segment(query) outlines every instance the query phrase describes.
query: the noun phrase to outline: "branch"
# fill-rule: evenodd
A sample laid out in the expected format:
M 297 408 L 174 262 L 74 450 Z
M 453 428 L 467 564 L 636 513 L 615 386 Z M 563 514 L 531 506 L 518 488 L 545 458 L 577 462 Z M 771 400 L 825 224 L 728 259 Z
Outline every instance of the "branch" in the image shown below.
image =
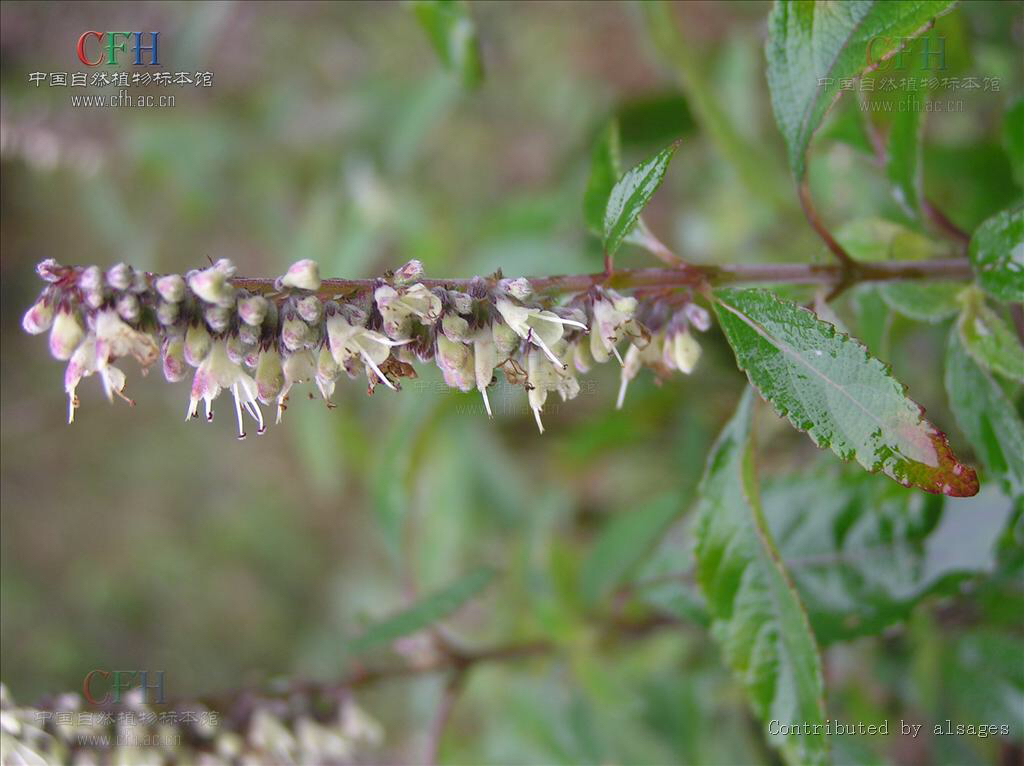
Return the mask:
M 610 278 L 603 272 L 588 274 L 526 277 L 536 292 L 555 293 L 583 292 L 592 287 L 604 285 L 618 289 L 698 287 L 705 284 L 713 286 L 749 283 L 838 284 L 847 270 L 836 264 L 786 263 L 759 264 L 707 265 L 687 265 L 676 268 L 647 268 L 616 271 Z M 969 260 L 961 258 L 920 261 L 894 261 L 857 264 L 852 282 L 925 280 L 966 280 L 972 277 Z M 321 296 L 350 295 L 371 291 L 380 282 L 375 279 L 324 279 L 318 291 Z M 275 291 L 273 278 L 236 277 L 232 281 L 235 286 L 257 293 L 269 294 Z M 465 278 L 417 280 L 429 288 L 442 287 L 467 290 L 473 280 Z

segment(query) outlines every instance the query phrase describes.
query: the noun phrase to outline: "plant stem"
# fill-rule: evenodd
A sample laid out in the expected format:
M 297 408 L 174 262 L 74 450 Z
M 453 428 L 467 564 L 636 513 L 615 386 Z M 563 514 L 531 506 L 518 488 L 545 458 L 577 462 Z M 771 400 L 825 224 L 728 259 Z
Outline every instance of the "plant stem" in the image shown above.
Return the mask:
M 581 292 L 598 285 L 607 285 L 618 289 L 696 287 L 751 283 L 838 284 L 851 275 L 848 267 L 840 264 L 780 263 L 722 265 L 687 265 L 676 268 L 653 268 L 618 270 L 609 277 L 604 273 L 528 277 L 535 291 L 549 293 L 568 293 Z M 963 257 L 920 261 L 893 261 L 857 264 L 851 283 L 858 282 L 926 280 L 968 281 L 972 274 L 969 261 Z M 318 292 L 325 296 L 347 296 L 370 291 L 380 282 L 375 279 L 324 279 Z M 270 278 L 237 278 L 233 280 L 234 285 L 254 292 L 268 294 L 274 292 L 274 280 Z M 428 287 L 468 288 L 472 280 L 464 278 L 419 280 Z

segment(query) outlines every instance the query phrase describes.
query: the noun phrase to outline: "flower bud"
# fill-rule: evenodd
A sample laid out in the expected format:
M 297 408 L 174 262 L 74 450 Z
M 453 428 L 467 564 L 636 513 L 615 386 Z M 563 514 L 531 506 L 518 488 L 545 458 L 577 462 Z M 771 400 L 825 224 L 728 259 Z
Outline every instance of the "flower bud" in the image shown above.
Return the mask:
M 520 301 L 524 301 L 530 297 L 533 293 L 533 289 L 531 284 L 528 279 L 522 277 L 514 279 L 506 279 L 501 281 L 501 287 L 510 295 Z
M 666 365 L 687 374 L 692 372 L 701 354 L 701 347 L 687 329 L 667 338 L 664 351 Z
M 471 348 L 460 342 L 451 340 L 443 334 L 438 334 L 437 339 L 437 349 L 436 358 L 438 366 L 441 370 L 445 381 L 448 385 L 464 392 L 472 390 L 475 386 L 475 367 Z
M 442 332 L 449 340 L 462 342 L 468 340 L 469 328 L 468 321 L 457 315 L 448 313 L 442 318 Z
M 84 291 L 91 291 L 102 290 L 103 286 L 103 276 L 101 271 L 98 266 L 93 265 L 84 269 L 79 277 L 78 283 L 80 288 Z
M 245 345 L 250 346 L 259 343 L 262 333 L 262 327 L 241 323 L 237 330 L 239 338 Z
M 281 337 L 282 342 L 286 349 L 290 351 L 296 351 L 303 348 L 309 337 L 309 325 L 290 312 L 286 316 L 282 324 Z
M 180 304 L 161 300 L 157 307 L 157 318 L 159 323 L 164 326 L 170 326 L 177 322 L 180 315 Z
M 303 259 L 291 265 L 281 281 L 281 285 L 287 288 L 300 289 L 314 291 L 318 289 L 321 283 L 318 264 L 310 259 Z
M 158 278 L 155 285 L 157 291 L 163 300 L 172 303 L 177 303 L 183 300 L 185 296 L 185 281 L 179 274 L 169 274 Z
M 116 309 L 121 318 L 127 322 L 133 323 L 137 322 L 140 317 L 140 307 L 138 299 L 134 294 L 126 293 L 118 298 L 116 305 Z
M 188 280 L 189 287 L 200 299 L 208 303 L 229 308 L 234 305 L 234 299 L 235 291 L 228 281 L 228 270 L 214 266 L 203 270 L 190 273 Z
M 281 357 L 276 349 L 265 349 L 260 351 L 256 367 L 255 377 L 260 401 L 265 404 L 269 404 L 275 401 L 281 392 L 284 385 L 284 376 Z
M 238 313 L 243 323 L 255 327 L 259 327 L 263 322 L 267 314 L 268 302 L 265 297 L 258 295 L 251 295 L 239 299 L 237 305 Z
M 467 293 L 456 291 L 449 291 L 448 296 L 451 302 L 452 306 L 458 314 L 466 315 L 471 314 L 473 298 Z
M 206 322 L 212 332 L 219 334 L 225 332 L 229 329 L 232 316 L 230 309 L 217 305 L 205 307 L 203 315 Z
M 689 322 L 700 331 L 706 331 L 710 328 L 711 322 L 708 312 L 700 306 L 694 303 L 688 303 L 684 309 L 684 313 Z
M 25 331 L 31 334 L 39 334 L 50 329 L 53 323 L 54 315 L 54 305 L 44 293 L 36 302 L 25 314 L 22 321 L 22 326 Z
M 329 403 L 334 392 L 337 379 L 341 372 L 341 368 L 334 358 L 327 344 L 321 347 L 317 360 L 316 382 L 325 401 Z
M 250 348 L 243 342 L 238 335 L 231 335 L 226 342 L 226 350 L 229 360 L 237 365 L 244 365 Z
M 176 382 L 181 380 L 185 377 L 187 370 L 187 364 L 185 358 L 185 345 L 184 338 L 179 335 L 167 336 L 163 342 L 161 352 L 163 373 L 167 382 Z
M 398 283 L 406 283 L 415 281 L 421 278 L 424 272 L 424 268 L 422 262 L 416 258 L 408 262 L 394 273 L 394 280 Z
M 212 339 L 205 325 L 200 323 L 190 325 L 186 331 L 184 346 L 184 355 L 187 362 L 194 367 L 198 367 L 209 353 L 212 345 Z
M 322 315 L 322 303 L 316 295 L 310 295 L 303 298 L 296 303 L 296 311 L 303 320 L 311 325 L 319 322 Z
M 494 340 L 495 348 L 499 357 L 504 358 L 511 356 L 515 353 L 520 344 L 520 337 L 513 329 L 503 322 L 495 321 L 492 327 L 492 335 Z
M 50 349 L 53 356 L 60 360 L 68 360 L 82 341 L 84 337 L 84 330 L 75 313 L 62 308 L 56 313 L 49 338 Z
M 62 277 L 62 268 L 56 260 L 52 258 L 46 258 L 36 266 L 37 273 L 44 281 L 52 283 L 59 281 Z
M 118 263 L 106 272 L 106 281 L 109 286 L 115 290 L 122 291 L 126 290 L 133 284 L 133 271 L 130 266 L 124 263 Z

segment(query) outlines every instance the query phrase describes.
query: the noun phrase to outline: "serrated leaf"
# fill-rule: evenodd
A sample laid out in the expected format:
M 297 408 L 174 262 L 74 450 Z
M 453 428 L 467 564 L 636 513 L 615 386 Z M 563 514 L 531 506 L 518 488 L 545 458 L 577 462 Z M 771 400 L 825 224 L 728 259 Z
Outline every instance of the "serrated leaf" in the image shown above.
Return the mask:
M 919 216 L 922 190 L 921 147 L 920 137 L 923 125 L 922 112 L 916 109 L 906 109 L 895 113 L 890 128 L 886 161 L 886 171 L 895 199 L 905 213 L 915 219 Z
M 764 512 L 786 566 L 806 608 L 817 639 L 824 644 L 877 633 L 890 624 L 905 619 L 921 599 L 937 591 L 949 594 L 964 578 L 994 569 L 997 543 L 1011 507 L 993 485 L 973 499 L 951 500 L 911 490 L 843 465 L 824 465 L 820 460 L 805 471 L 767 481 L 763 490 Z
M 926 283 L 904 282 L 892 282 L 879 285 L 879 293 L 886 303 L 895 311 L 914 320 L 926 322 L 937 322 L 955 315 L 961 310 L 958 296 L 965 290 L 964 285 L 950 282 L 932 282 Z
M 1017 100 L 1008 110 L 1005 117 L 1004 132 L 1004 145 L 1010 158 L 1012 171 L 1018 185 L 1024 188 L 1024 98 Z
M 486 588 L 496 576 L 496 571 L 489 567 L 481 567 L 460 578 L 444 588 L 424 598 L 412 606 L 391 617 L 380 621 L 367 628 L 360 636 L 346 644 L 344 648 L 348 654 L 357 654 L 382 645 L 388 644 L 401 637 L 421 631 L 451 614 Z
M 612 120 L 601 132 L 592 152 L 590 174 L 584 194 L 583 210 L 587 229 L 599 236 L 603 236 L 604 228 L 604 218 L 610 193 L 621 173 L 621 147 L 619 126 L 617 120 Z
M 959 333 L 954 330 L 950 333 L 946 357 L 945 383 L 950 405 L 959 428 L 970 442 L 981 461 L 991 473 L 1004 478 L 1005 486 L 1014 497 L 1024 489 L 1024 426 L 1013 404 L 998 383 L 972 359 L 963 346 Z
M 678 517 L 684 506 L 676 496 L 666 496 L 640 509 L 623 511 L 617 515 L 607 524 L 596 542 L 584 564 L 581 576 L 581 589 L 585 603 L 592 607 L 627 579 L 633 570 L 664 534 L 674 519 Z
M 824 734 L 773 735 L 766 726 L 773 720 L 785 725 L 824 724 L 825 712 L 820 656 L 803 607 L 784 570 L 762 515 L 754 466 L 751 426 L 754 397 L 748 388 L 736 412 L 719 437 L 708 458 L 696 513 L 696 537 L 697 579 L 704 592 L 713 617 L 712 632 L 727 662 L 744 686 L 756 715 L 765 723 L 769 740 L 783 752 L 788 763 L 798 766 L 827 763 L 829 747 Z
M 604 247 L 607 254 L 613 255 L 632 230 L 645 206 L 662 183 L 669 164 L 678 146 L 677 141 L 650 159 L 634 167 L 625 173 L 612 188 L 608 198 L 603 220 Z
M 465 86 L 471 88 L 479 85 L 483 78 L 483 69 L 476 29 L 469 12 L 468 4 L 459 0 L 414 0 L 412 6 L 417 18 L 427 34 L 445 68 L 458 74 Z
M 1024 382 L 1024 348 L 1014 332 L 1000 316 L 986 305 L 980 291 L 972 289 L 964 302 L 964 307 L 957 324 L 957 329 L 966 350 L 982 367 L 1019 382 Z
M 738 365 L 773 408 L 821 447 L 828 447 L 845 460 L 854 459 L 868 471 L 880 471 L 905 485 L 952 496 L 971 496 L 979 491 L 975 471 L 956 460 L 944 435 L 925 419 L 921 407 L 909 399 L 883 363 L 869 354 L 864 346 L 796 304 L 782 300 L 766 289 L 722 289 L 715 291 L 713 304 L 722 328 L 736 356 Z
M 870 0 L 839 2 L 817 2 L 780 0 L 769 17 L 769 38 L 766 44 L 767 76 L 774 114 L 787 146 L 791 169 L 799 181 L 806 175 L 806 156 L 810 141 L 830 107 L 841 93 L 839 80 L 852 78 L 873 68 L 881 60 L 897 52 L 907 39 L 923 32 L 934 17 L 948 11 L 954 4 L 954 0 L 906 0 L 902 2 L 877 2 Z
M 1024 302 L 1024 206 L 1017 206 L 1000 212 L 988 219 L 977 228 L 970 241 L 969 254 L 980 284 L 990 295 L 1004 302 Z

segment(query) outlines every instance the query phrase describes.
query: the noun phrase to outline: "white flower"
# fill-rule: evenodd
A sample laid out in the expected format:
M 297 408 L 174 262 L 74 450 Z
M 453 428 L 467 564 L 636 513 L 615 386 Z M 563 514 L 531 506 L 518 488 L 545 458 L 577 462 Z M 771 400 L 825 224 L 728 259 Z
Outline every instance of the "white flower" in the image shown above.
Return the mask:
M 412 340 L 393 340 L 382 334 L 351 323 L 341 314 L 333 314 L 326 321 L 329 346 L 334 359 L 340 366 L 345 367 L 354 359 L 361 359 L 380 381 L 393 390 L 398 390 L 378 367 L 390 356 L 392 347 L 406 344 Z
M 233 395 L 238 426 L 238 439 L 245 439 L 242 411 L 243 407 L 258 423 L 258 433 L 265 433 L 265 426 L 261 410 L 257 400 L 258 390 L 255 380 L 245 372 L 241 366 L 233 362 L 228 355 L 225 342 L 217 339 L 213 344 L 209 353 L 199 366 L 193 382 L 186 420 L 196 416 L 200 398 L 204 401 L 207 420 L 212 422 L 213 416 L 211 404 L 220 394 L 222 390 L 229 389 Z
M 75 391 L 82 379 L 97 373 L 99 374 L 108 400 L 112 401 L 115 393 L 130 404 L 135 403 L 123 394 L 125 375 L 120 369 L 108 363 L 109 357 L 105 351 L 100 348 L 96 335 L 91 332 L 76 349 L 72 355 L 65 373 L 65 389 L 69 399 L 68 424 L 73 423 L 75 410 L 80 404 Z
M 473 337 L 473 355 L 476 386 L 482 397 L 488 417 L 493 416 L 486 388 L 491 384 L 494 369 L 497 364 L 497 354 L 491 328 L 485 326 L 477 330 Z
M 551 346 L 562 338 L 566 324 L 586 330 L 586 324 L 561 317 L 553 312 L 519 305 L 504 297 L 498 297 L 495 305 L 505 323 L 520 337 L 540 348 L 552 363 L 565 368 L 565 363 L 558 359 L 552 351 Z
M 643 331 L 639 324 L 634 318 L 638 301 L 633 297 L 622 297 L 610 290 L 599 294 L 593 301 L 593 326 L 591 330 L 591 354 L 596 362 L 604 364 L 612 353 L 622 365 L 623 361 L 616 346 L 626 336 L 637 338 L 642 337 Z
M 568 370 L 568 366 L 556 356 L 554 363 L 542 353 L 543 349 L 531 349 L 527 355 L 528 399 L 540 433 L 544 432 L 541 413 L 549 391 L 556 391 L 564 401 L 575 398 L 580 390 L 579 383 L 573 374 Z M 567 351 L 567 345 L 562 343 L 555 348 L 561 352 Z
M 324 344 L 321 348 L 317 358 L 316 383 L 328 407 L 333 407 L 331 400 L 335 389 L 336 381 L 341 372 L 341 368 L 335 360 L 328 346 Z
M 106 352 L 108 356 L 118 358 L 131 355 L 145 368 L 154 363 L 159 356 L 159 350 L 155 341 L 149 334 L 136 330 L 124 322 L 114 310 L 104 310 L 97 313 L 92 321 L 97 341 L 97 347 L 100 353 Z
M 40 334 L 50 329 L 53 323 L 54 317 L 54 306 L 52 300 L 46 297 L 40 297 L 40 299 L 27 311 L 23 317 L 22 324 L 23 329 L 30 334 Z
M 288 355 L 284 358 L 282 366 L 283 384 L 277 399 L 277 411 L 276 422 L 280 424 L 290 391 L 294 385 L 304 383 L 314 378 L 317 366 L 315 358 L 311 350 L 306 349 Z
M 673 329 L 671 324 L 668 330 L 663 329 L 657 333 L 645 347 L 640 348 L 632 344 L 627 352 L 621 372 L 620 385 L 616 405 L 616 409 L 621 409 L 629 382 L 634 379 L 643 365 L 651 367 L 664 376 L 666 371 L 677 370 L 687 375 L 692 372 L 701 354 L 700 346 L 687 329 Z
M 396 288 L 390 285 L 381 285 L 375 290 L 374 298 L 383 320 L 384 333 L 395 340 L 407 339 L 410 329 L 411 318 L 415 315 L 421 324 L 433 324 L 441 314 L 442 306 L 440 298 L 422 284 L 417 283 L 408 287 Z

